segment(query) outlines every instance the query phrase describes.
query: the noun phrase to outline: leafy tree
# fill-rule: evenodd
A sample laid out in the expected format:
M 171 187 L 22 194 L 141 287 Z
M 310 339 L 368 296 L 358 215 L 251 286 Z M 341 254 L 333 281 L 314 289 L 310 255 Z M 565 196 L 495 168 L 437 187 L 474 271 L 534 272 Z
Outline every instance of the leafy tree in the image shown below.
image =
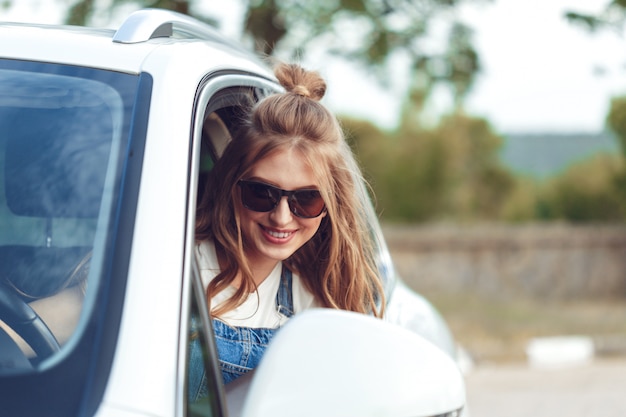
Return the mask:
M 513 176 L 499 164 L 498 153 L 503 139 L 496 135 L 485 120 L 468 117 L 460 111 L 444 118 L 436 128 L 424 129 L 408 120 L 396 131 L 389 133 L 382 132 L 369 123 L 344 119 L 344 128 L 371 184 L 376 196 L 378 209 L 385 220 L 419 222 L 445 218 L 452 218 L 468 220 L 499 218 L 505 203 L 514 186 Z
M 447 168 L 450 193 L 448 204 L 460 217 L 487 219 L 497 218 L 505 201 L 513 187 L 513 178 L 509 171 L 502 166 L 499 159 L 499 152 L 503 142 L 503 138 L 493 132 L 488 122 L 484 119 L 469 117 L 459 111 L 446 117 L 436 131 L 439 140 L 447 151 Z
M 621 33 L 626 22 L 626 0 L 610 0 L 599 14 L 580 13 L 574 10 L 567 11 L 564 17 L 572 23 L 580 26 L 592 32 L 607 29 L 614 30 Z
M 521 223 L 531 221 L 536 219 L 545 220 L 550 218 L 549 209 L 540 197 L 541 185 L 538 180 L 520 176 L 514 178 L 513 185 L 509 195 L 504 202 L 501 209 L 500 218 L 504 221 L 514 223 Z
M 626 161 L 626 96 L 619 97 L 614 97 L 611 101 L 609 113 L 607 116 L 607 124 L 614 133 L 620 145 L 622 153 L 622 159 Z M 614 174 L 613 185 L 617 192 L 616 194 L 621 197 L 622 203 L 626 208 L 626 167 L 622 167 L 622 169 Z
M 327 51 L 358 63 L 379 76 L 382 83 L 388 78 L 387 66 L 389 57 L 401 55 L 408 59 L 412 74 L 427 78 L 427 82 L 421 84 L 428 89 L 438 82 L 443 82 L 451 86 L 457 98 L 462 98 L 469 90 L 474 76 L 479 69 L 479 58 L 471 43 L 471 30 L 453 17 L 454 8 L 460 4 L 462 0 L 321 0 L 315 1 L 293 0 L 273 0 L 269 1 L 249 1 L 245 32 L 257 40 L 257 50 L 270 55 L 278 49 L 289 52 L 294 56 L 302 56 L 309 47 L 322 43 Z M 447 48 L 429 53 L 423 41 L 435 23 L 441 23 L 445 16 L 453 21 L 448 27 Z
M 346 135 L 362 166 L 364 173 L 374 192 L 376 207 L 381 216 L 387 220 L 412 222 L 417 221 L 426 221 L 436 217 L 444 206 L 446 175 L 445 151 L 433 133 L 424 130 L 418 134 L 404 130 L 392 132 L 383 132 L 370 123 L 351 119 L 343 119 L 343 125 Z
M 626 158 L 626 99 L 625 95 L 620 97 L 614 97 L 611 102 L 609 113 L 607 116 L 607 123 L 610 129 L 614 132 L 621 147 L 622 153 Z
M 568 168 L 564 173 L 548 182 L 545 186 L 539 200 L 546 208 L 547 219 L 563 219 L 574 222 L 623 221 L 626 217 L 626 201 L 615 191 L 614 180 L 624 172 L 624 159 L 611 155 L 598 155 L 590 159 L 585 160 Z
M 570 20 L 573 24 L 579 24 L 591 32 L 602 30 L 611 30 L 622 36 L 626 25 L 626 0 L 610 0 L 600 13 L 595 15 L 580 13 L 573 11 L 566 13 L 566 18 Z M 608 127 L 614 132 L 621 148 L 623 159 L 626 159 L 626 96 L 614 97 L 611 101 L 610 109 L 606 119 Z M 615 173 L 611 181 L 613 194 L 620 197 L 622 206 L 626 207 L 626 167 L 623 167 Z

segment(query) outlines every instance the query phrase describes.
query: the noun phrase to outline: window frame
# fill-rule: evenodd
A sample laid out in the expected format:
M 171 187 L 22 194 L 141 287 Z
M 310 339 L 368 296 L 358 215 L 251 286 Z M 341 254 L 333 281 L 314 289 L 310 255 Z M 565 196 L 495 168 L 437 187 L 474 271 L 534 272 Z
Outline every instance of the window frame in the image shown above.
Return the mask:
M 220 411 L 214 417 L 227 415 L 224 385 L 221 380 L 216 346 L 201 279 L 195 255 L 195 222 L 198 199 L 198 187 L 201 170 L 200 162 L 202 153 L 204 124 L 207 117 L 218 110 L 230 107 L 242 107 L 244 94 L 248 100 L 252 91 L 254 102 L 270 93 L 281 91 L 281 87 L 274 81 L 256 74 L 239 71 L 220 71 L 206 75 L 200 83 L 195 97 L 191 134 L 191 143 L 188 173 L 186 234 L 183 282 L 183 290 L 181 306 L 181 322 L 179 338 L 179 355 L 176 410 L 176 416 L 190 416 L 187 401 L 188 355 L 188 342 L 193 302 L 197 303 L 200 310 L 201 327 L 206 336 L 204 347 L 209 354 L 208 359 L 212 362 L 205 370 L 213 380 L 208 386 L 218 391 L 215 396 L 217 404 L 213 408 Z M 233 126 L 227 125 L 231 135 Z

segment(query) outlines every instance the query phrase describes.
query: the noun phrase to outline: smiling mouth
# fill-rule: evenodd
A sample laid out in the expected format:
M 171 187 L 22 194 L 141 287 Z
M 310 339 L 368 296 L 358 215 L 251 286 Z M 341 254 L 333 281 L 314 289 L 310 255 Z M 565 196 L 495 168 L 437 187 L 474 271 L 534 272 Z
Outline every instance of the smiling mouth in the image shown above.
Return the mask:
M 293 234 L 295 232 L 281 232 L 264 228 L 265 232 L 269 235 L 275 238 L 279 239 L 283 239 L 287 238 Z

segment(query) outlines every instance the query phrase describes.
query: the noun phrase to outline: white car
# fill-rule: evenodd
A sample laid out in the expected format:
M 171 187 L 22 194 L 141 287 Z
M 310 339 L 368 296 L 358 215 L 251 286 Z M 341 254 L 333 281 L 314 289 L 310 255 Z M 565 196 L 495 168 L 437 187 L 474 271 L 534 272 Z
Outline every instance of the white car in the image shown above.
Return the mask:
M 311 310 L 295 316 L 276 336 L 258 369 L 240 382 L 223 387 L 218 369 L 214 341 L 194 257 L 194 218 L 199 186 L 236 127 L 239 114 L 261 97 L 280 89 L 268 67 L 241 47 L 222 38 L 216 31 L 187 16 L 150 8 L 131 14 L 118 30 L 2 23 L 0 29 L 0 412 L 2 416 L 249 416 L 380 416 L 393 417 L 460 416 L 466 400 L 463 377 L 455 361 L 455 344 L 443 320 L 428 302 L 405 287 L 396 276 L 374 212 L 370 209 L 371 227 L 379 246 L 379 267 L 385 279 L 389 306 L 386 320 L 330 309 Z M 199 403 L 188 403 L 187 389 L 190 338 L 200 338 L 210 395 Z

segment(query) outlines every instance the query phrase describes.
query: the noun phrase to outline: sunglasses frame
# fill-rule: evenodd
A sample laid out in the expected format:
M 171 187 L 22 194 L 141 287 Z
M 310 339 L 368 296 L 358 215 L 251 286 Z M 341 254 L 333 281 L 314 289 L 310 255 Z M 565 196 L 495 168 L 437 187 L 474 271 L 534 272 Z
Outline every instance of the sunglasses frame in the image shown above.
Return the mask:
M 283 197 L 287 197 L 287 200 L 290 212 L 294 215 L 300 218 L 308 219 L 317 218 L 327 210 L 324 202 L 321 209 L 317 215 L 311 216 L 302 215 L 298 211 L 296 206 L 299 205 L 297 198 L 297 194 L 301 192 L 306 192 L 315 191 L 319 193 L 319 189 L 301 189 L 288 191 L 267 183 L 261 181 L 251 180 L 242 180 L 237 181 L 237 185 L 241 188 L 241 201 L 244 207 L 255 212 L 269 212 L 275 209 L 279 204 Z M 274 202 L 272 207 L 267 210 L 258 210 L 251 207 L 245 203 L 243 196 L 244 191 L 243 187 L 247 185 L 259 185 L 278 192 L 280 197 Z M 320 193 L 320 199 L 323 199 Z

